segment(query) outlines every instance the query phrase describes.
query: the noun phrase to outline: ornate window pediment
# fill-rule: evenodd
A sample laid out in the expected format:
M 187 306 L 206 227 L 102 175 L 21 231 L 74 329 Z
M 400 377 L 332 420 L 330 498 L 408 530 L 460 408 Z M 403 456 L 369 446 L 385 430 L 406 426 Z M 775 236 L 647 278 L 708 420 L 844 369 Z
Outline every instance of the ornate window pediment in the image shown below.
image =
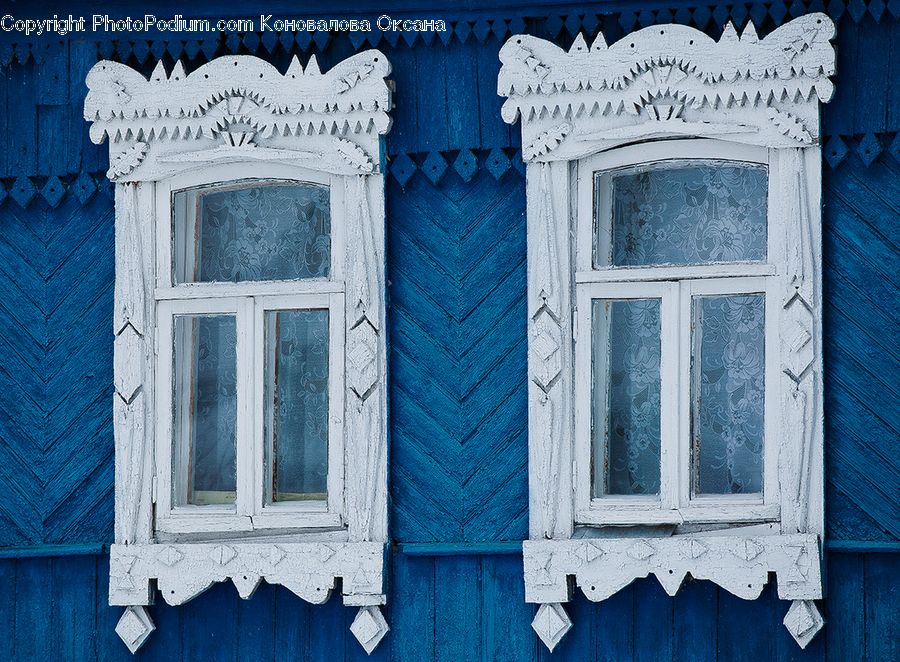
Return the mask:
M 608 46 L 601 35 L 590 47 L 580 35 L 569 50 L 527 35 L 512 36 L 501 49 L 498 88 L 506 122 L 521 121 L 523 157 L 527 163 L 529 379 L 530 539 L 523 544 L 526 600 L 540 605 L 532 627 L 551 650 L 572 626 L 562 604 L 571 598 L 571 578 L 590 600 L 604 600 L 636 579 L 652 573 L 673 596 L 687 577 L 710 580 L 742 598 L 755 599 L 774 572 L 780 598 L 793 601 L 783 622 L 802 647 L 823 627 L 814 600 L 822 598 L 823 472 L 821 311 L 821 158 L 819 144 L 819 105 L 833 96 L 834 26 L 823 13 L 792 20 L 761 40 L 750 23 L 740 37 L 730 23 L 717 41 L 688 26 L 665 25 L 643 28 Z
M 391 125 L 390 65 L 382 53 L 372 50 L 354 55 L 322 74 L 313 56 L 304 69 L 295 57 L 286 73 L 251 55 L 220 57 L 186 75 L 179 62 L 168 76 L 160 62 L 149 79 L 122 64 L 102 60 L 89 71 L 85 112 L 94 142 L 110 141 L 110 177 L 116 184 L 116 281 L 114 310 L 115 542 L 111 547 L 110 604 L 127 606 L 116 630 L 133 653 L 155 628 L 146 609 L 158 592 L 168 604 L 183 604 L 217 582 L 232 581 L 242 598 L 249 598 L 262 580 L 282 585 L 309 602 L 324 603 L 339 578 L 345 604 L 361 607 L 350 629 L 369 653 L 389 629 L 379 607 L 385 603 L 384 562 L 387 527 L 383 136 Z

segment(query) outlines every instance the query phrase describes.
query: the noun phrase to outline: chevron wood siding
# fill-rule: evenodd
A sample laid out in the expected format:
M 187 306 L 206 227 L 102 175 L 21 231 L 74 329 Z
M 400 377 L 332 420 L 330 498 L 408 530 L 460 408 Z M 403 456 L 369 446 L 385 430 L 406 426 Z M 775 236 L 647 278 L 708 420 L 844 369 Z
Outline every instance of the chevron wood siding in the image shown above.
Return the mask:
M 0 434 L 0 546 L 111 539 L 112 532 L 113 447 L 111 418 L 113 241 L 113 212 L 111 200 L 99 195 L 85 206 L 72 194 L 56 209 L 41 201 L 26 208 L 7 204 L 0 211 Z
M 405 541 L 473 541 L 519 539 L 527 536 L 527 413 L 524 183 L 512 173 L 498 181 L 485 169 L 468 184 L 453 173 L 436 186 L 424 177 L 418 177 L 404 190 L 394 181 L 387 193 L 390 297 L 391 463 L 394 538 Z

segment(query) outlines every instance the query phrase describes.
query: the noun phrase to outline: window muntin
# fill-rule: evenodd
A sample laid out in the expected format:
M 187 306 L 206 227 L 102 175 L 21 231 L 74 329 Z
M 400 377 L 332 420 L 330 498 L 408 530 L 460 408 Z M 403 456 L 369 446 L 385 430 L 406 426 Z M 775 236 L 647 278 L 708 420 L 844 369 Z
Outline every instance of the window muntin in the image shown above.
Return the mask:
M 642 524 L 720 521 L 767 521 L 778 517 L 776 455 L 764 442 L 775 437 L 777 402 L 777 319 L 774 269 L 768 263 L 768 174 L 766 150 L 694 140 L 644 144 L 592 157 L 580 164 L 578 229 L 576 287 L 576 462 L 586 469 L 576 471 L 576 521 L 591 524 Z M 731 240 L 730 246 L 744 246 L 732 262 L 721 262 L 721 242 L 701 241 L 719 221 L 700 218 L 695 208 L 686 232 L 663 233 L 664 223 L 626 217 L 626 224 L 641 228 L 664 248 L 646 243 L 640 260 L 615 266 L 615 204 L 611 198 L 616 177 L 631 177 L 629 210 L 642 210 L 635 197 L 642 191 L 671 190 L 668 216 L 683 220 L 685 201 L 700 201 L 702 193 L 691 193 L 688 178 L 691 173 L 703 181 L 716 181 L 715 166 L 723 169 L 720 179 L 738 183 L 752 200 L 737 205 L 734 186 L 717 190 L 724 203 L 706 207 L 708 211 L 756 210 L 742 216 L 744 234 Z M 611 392 L 608 362 L 615 360 L 611 325 L 597 322 L 597 307 L 622 298 L 661 301 L 659 368 L 651 351 L 641 351 L 636 328 L 624 354 L 630 358 L 629 372 L 646 377 L 656 369 L 660 372 L 659 434 L 645 434 L 657 414 L 627 390 L 633 383 Z M 717 347 L 703 331 L 717 320 L 713 302 L 745 303 L 730 313 L 737 331 L 722 336 Z M 641 491 L 635 480 L 638 467 L 645 483 L 658 466 L 659 488 Z M 625 490 L 610 483 L 610 460 L 618 459 Z M 631 417 L 610 436 L 610 419 Z M 649 207 L 663 219 L 664 204 L 650 200 Z M 680 240 L 685 260 L 665 241 Z M 732 426 L 722 425 L 722 418 L 734 414 Z M 691 369 L 695 358 L 700 370 Z
M 261 179 L 213 179 L 210 172 L 180 179 L 180 187 L 160 187 L 156 200 L 170 205 L 169 228 L 159 228 L 160 265 L 171 264 L 173 269 L 162 269 L 156 294 L 160 347 L 170 352 L 158 377 L 163 401 L 159 401 L 160 457 L 169 463 L 170 475 L 158 474 L 164 483 L 157 515 L 157 529 L 170 533 L 341 526 L 343 519 L 344 290 L 342 269 L 333 252 L 343 246 L 342 231 L 332 225 L 332 213 L 343 202 L 343 187 L 334 188 L 331 175 L 314 175 L 313 182 L 278 178 L 278 168 L 260 167 Z M 196 470 L 178 442 L 175 355 L 188 356 L 187 346 L 180 348 L 175 333 L 178 317 L 205 317 L 212 313 L 228 314 L 236 324 L 236 389 L 228 405 L 234 412 L 236 478 L 231 490 L 202 491 L 189 501 L 187 488 Z M 273 245 L 257 241 L 240 228 L 268 228 L 270 236 L 293 225 L 301 229 L 291 236 L 307 237 L 300 271 L 285 270 L 285 259 L 299 254 L 299 242 L 289 243 L 283 256 L 269 250 Z M 239 250 L 208 250 L 215 242 L 232 247 L 236 237 L 246 240 Z M 217 483 L 229 485 L 227 463 L 219 462 Z M 185 429 L 191 429 L 190 400 L 180 409 Z M 186 274 L 214 280 L 179 283 Z M 255 271 L 232 269 L 238 264 L 263 265 Z M 303 408 L 285 406 L 297 397 L 306 399 Z M 256 277 L 291 276 L 288 280 L 256 281 Z M 274 221 L 263 216 L 267 210 L 277 217 Z M 271 260 L 253 259 L 253 251 Z M 228 446 L 218 437 L 213 445 Z
M 329 187 L 314 183 L 279 181 L 240 181 L 179 190 L 172 194 L 174 221 L 173 271 L 175 283 L 260 281 L 326 278 L 330 275 L 331 250 L 331 217 Z
M 762 164 L 733 161 L 690 159 L 674 159 L 620 168 L 595 174 L 596 204 L 595 266 L 635 267 L 672 264 L 687 265 L 726 262 L 757 262 L 766 260 L 767 167 Z

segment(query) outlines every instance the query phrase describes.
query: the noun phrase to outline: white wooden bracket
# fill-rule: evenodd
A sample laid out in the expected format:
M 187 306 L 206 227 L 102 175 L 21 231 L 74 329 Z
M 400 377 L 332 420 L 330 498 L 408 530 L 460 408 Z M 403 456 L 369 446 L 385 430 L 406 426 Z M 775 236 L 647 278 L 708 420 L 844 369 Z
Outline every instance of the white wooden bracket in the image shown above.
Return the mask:
M 531 626 L 551 651 L 572 625 L 562 605 L 570 599 L 570 577 L 591 600 L 603 600 L 638 578 L 653 573 L 668 592 L 674 594 L 687 576 L 709 580 L 746 599 L 758 597 L 771 571 L 777 576 L 779 597 L 793 602 L 784 622 L 798 643 L 804 647 L 824 623 L 813 601 L 822 597 L 820 542 L 824 533 L 821 314 L 821 172 L 819 106 L 833 96 L 835 26 L 825 14 L 815 13 L 792 20 L 761 39 L 749 22 L 740 36 L 729 22 L 718 41 L 686 25 L 661 25 L 643 28 L 608 46 L 601 33 L 591 45 L 580 35 L 567 51 L 544 39 L 516 34 L 501 47 L 498 94 L 506 98 L 501 113 L 507 123 L 521 122 L 523 158 L 527 164 L 528 270 L 529 472 L 530 540 L 523 543 L 526 600 L 540 605 Z M 766 147 L 769 166 L 770 262 L 776 267 L 782 294 L 779 316 L 780 374 L 769 377 L 779 380 L 780 437 L 777 441 L 778 522 L 757 529 L 625 535 L 610 527 L 596 537 L 589 531 L 578 531 L 574 503 L 575 480 L 588 473 L 574 467 L 574 318 L 578 166 L 586 157 L 641 141 L 703 138 Z
M 144 606 L 152 604 L 157 589 L 168 604 L 183 604 L 216 582 L 231 581 L 242 598 L 249 598 L 261 580 L 282 585 L 310 603 L 324 602 L 340 578 L 344 604 L 360 608 L 350 630 L 369 654 L 389 630 L 380 608 L 384 603 L 384 558 L 387 529 L 387 444 L 383 136 L 391 127 L 390 63 L 380 51 L 370 50 L 351 56 L 323 74 L 313 55 L 304 68 L 295 57 L 284 74 L 260 58 L 241 55 L 218 58 L 187 74 L 179 61 L 169 73 L 160 62 L 149 79 L 124 64 L 102 60 L 89 71 L 84 112 L 93 142 L 110 141 L 110 179 L 116 182 L 116 278 L 114 315 L 115 543 L 111 548 L 109 603 L 127 607 L 115 629 L 131 652 L 136 651 L 155 628 Z M 234 534 L 220 541 L 188 541 L 175 536 L 159 537 L 154 527 L 154 481 L 157 470 L 155 452 L 155 289 L 160 270 L 171 268 L 158 262 L 155 225 L 168 218 L 168 209 L 157 209 L 156 185 L 162 180 L 218 164 L 239 164 L 252 178 L 256 164 L 288 165 L 338 175 L 345 227 L 341 228 L 345 301 L 344 520 L 341 530 L 303 533 L 300 539 L 271 530 L 260 536 Z

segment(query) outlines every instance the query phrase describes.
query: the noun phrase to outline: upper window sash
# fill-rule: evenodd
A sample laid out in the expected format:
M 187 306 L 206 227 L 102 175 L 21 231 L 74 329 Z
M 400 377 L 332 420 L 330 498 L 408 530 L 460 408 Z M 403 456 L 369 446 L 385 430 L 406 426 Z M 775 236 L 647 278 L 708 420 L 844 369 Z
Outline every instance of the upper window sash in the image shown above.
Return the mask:
M 773 253 L 772 232 L 767 232 L 766 260 L 749 262 L 720 262 L 700 264 L 629 266 L 610 266 L 598 262 L 598 251 L 608 252 L 610 248 L 612 211 L 608 195 L 599 195 L 599 204 L 595 182 L 598 174 L 603 182 L 615 171 L 635 166 L 651 166 L 671 161 L 701 161 L 705 164 L 720 160 L 725 168 L 731 162 L 769 166 L 769 151 L 763 147 L 706 139 L 687 139 L 651 142 L 623 147 L 582 159 L 578 163 L 577 190 L 577 236 L 575 256 L 576 281 L 616 281 L 724 276 L 729 275 L 762 275 L 769 271 Z M 768 199 L 772 198 L 772 186 L 768 186 Z M 600 246 L 594 239 L 600 238 Z M 772 206 L 767 202 L 767 210 Z
M 344 176 L 330 174 L 305 168 L 269 163 L 215 165 L 188 172 L 160 181 L 156 187 L 157 228 L 156 237 L 156 300 L 242 294 L 262 295 L 343 291 L 346 236 L 345 238 Z M 180 191 L 203 187 L 266 184 L 270 183 L 292 184 L 314 184 L 328 187 L 330 211 L 330 265 L 327 276 L 286 280 L 270 280 L 230 282 L 197 282 L 175 283 L 173 279 L 175 240 L 175 194 Z

